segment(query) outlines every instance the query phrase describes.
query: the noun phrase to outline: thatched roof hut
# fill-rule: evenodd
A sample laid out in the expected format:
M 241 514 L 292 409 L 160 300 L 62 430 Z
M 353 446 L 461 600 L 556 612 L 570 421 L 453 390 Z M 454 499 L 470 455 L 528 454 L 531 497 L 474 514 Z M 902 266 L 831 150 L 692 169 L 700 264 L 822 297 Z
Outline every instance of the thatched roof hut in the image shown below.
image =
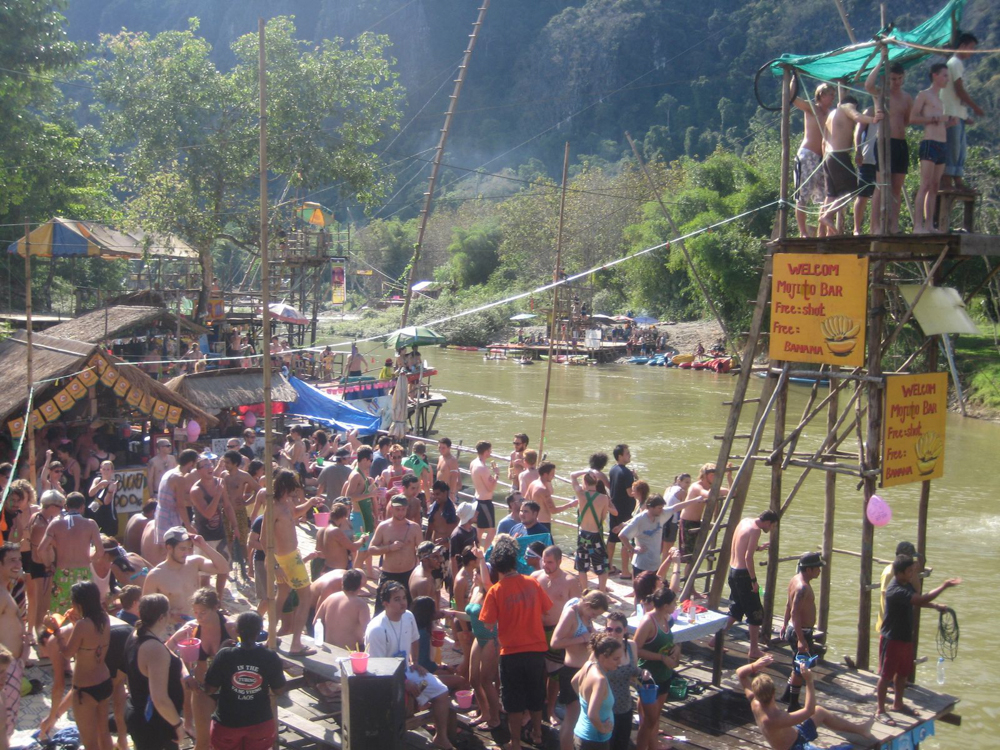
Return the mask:
M 223 410 L 262 403 L 264 399 L 263 380 L 263 369 L 255 368 L 221 369 L 182 375 L 165 382 L 165 386 L 206 411 L 214 413 Z M 294 402 L 298 395 L 285 376 L 279 372 L 272 372 L 271 398 L 276 402 Z
M 174 313 L 163 307 L 120 305 L 115 305 L 84 314 L 72 320 L 54 326 L 46 331 L 46 335 L 79 341 L 99 343 L 126 337 L 133 329 L 150 325 L 159 321 L 167 330 L 176 331 L 177 319 Z M 209 330 L 181 317 L 181 329 L 200 335 Z
M 181 395 L 167 388 L 133 365 L 129 365 L 103 351 L 98 345 L 54 336 L 48 333 L 34 333 L 32 343 L 33 365 L 32 377 L 36 384 L 35 405 L 45 402 L 66 386 L 65 381 L 87 369 L 89 360 L 95 353 L 99 353 L 116 368 L 119 376 L 144 395 L 180 408 L 184 419 L 194 419 L 208 426 L 216 425 L 218 420 Z M 0 424 L 6 425 L 8 420 L 24 415 L 27 399 L 27 353 L 26 332 L 22 331 L 0 342 L 0 375 L 9 387 L 0 390 Z M 121 414 L 127 413 L 127 407 L 122 409 Z M 64 379 L 58 386 L 57 379 Z

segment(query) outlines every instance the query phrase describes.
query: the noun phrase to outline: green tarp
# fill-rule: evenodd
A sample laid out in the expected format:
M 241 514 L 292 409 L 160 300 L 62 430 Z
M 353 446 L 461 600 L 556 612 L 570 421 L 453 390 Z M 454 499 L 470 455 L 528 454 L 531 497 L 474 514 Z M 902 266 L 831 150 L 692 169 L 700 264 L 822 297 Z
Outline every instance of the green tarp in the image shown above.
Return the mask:
M 776 76 L 782 76 L 784 66 L 789 66 L 800 72 L 817 79 L 832 82 L 848 82 L 853 80 L 860 70 L 862 76 L 867 75 L 879 61 L 872 55 L 876 42 L 870 41 L 840 48 L 834 51 L 811 55 L 800 55 L 786 54 L 771 63 L 770 70 Z M 889 39 L 894 38 L 910 43 L 936 47 L 949 47 L 953 38 L 953 30 L 959 27 L 966 0 L 951 0 L 943 9 L 927 21 L 908 32 L 896 29 L 887 35 Z M 889 58 L 891 62 L 898 62 L 909 68 L 932 53 L 897 45 L 889 44 Z

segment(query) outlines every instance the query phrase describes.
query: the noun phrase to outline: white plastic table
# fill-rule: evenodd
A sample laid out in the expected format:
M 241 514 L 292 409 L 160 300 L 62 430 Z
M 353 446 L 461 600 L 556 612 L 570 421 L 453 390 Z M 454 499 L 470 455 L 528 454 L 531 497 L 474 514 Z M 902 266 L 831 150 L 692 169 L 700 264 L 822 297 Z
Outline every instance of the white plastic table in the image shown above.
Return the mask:
M 722 666 L 725 635 L 723 629 L 727 620 L 727 614 L 708 610 L 696 615 L 696 622 L 691 624 L 687 615 L 683 612 L 679 614 L 679 619 L 674 621 L 671 632 L 675 643 L 681 643 L 715 635 L 715 641 L 712 671 L 712 685 L 719 686 L 721 682 Z M 637 613 L 628 618 L 629 633 L 634 634 L 643 616 Z

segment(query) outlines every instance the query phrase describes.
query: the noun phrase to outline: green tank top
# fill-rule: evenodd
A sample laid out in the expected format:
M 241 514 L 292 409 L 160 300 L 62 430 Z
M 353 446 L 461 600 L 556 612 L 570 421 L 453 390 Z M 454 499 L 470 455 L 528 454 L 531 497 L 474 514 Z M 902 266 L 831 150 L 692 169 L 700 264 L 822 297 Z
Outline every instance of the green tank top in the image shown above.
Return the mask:
M 669 682 L 673 676 L 673 670 L 660 660 L 648 660 L 641 657 L 637 660 L 639 667 L 648 671 L 658 685 Z M 644 650 L 666 655 L 674 646 L 673 634 L 668 631 L 663 631 L 655 621 L 656 631 L 653 639 L 640 648 Z

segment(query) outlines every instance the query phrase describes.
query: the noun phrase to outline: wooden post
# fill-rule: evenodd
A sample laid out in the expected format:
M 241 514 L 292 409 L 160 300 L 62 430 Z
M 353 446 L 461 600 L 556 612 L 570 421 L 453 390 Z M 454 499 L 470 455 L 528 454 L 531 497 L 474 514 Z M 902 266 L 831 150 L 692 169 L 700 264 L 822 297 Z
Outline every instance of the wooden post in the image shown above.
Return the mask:
M 25 238 L 24 242 L 25 264 L 25 303 L 26 325 L 26 373 L 29 398 L 28 404 L 32 404 L 30 397 L 33 386 L 33 331 L 32 308 L 31 254 L 30 231 L 30 223 L 26 218 L 24 222 Z M 26 417 L 25 432 L 27 438 L 29 473 L 28 481 L 36 490 L 37 477 L 35 431 L 32 425 L 32 418 L 30 410 Z M 12 479 L 17 477 L 15 472 Z
M 550 321 L 548 356 L 546 378 L 538 452 L 541 461 L 544 456 L 543 448 L 544 444 L 554 353 L 553 348 L 558 320 L 558 308 L 559 286 L 554 286 L 553 291 L 553 300 Z M 568 166 L 570 150 L 570 143 L 565 142 L 564 161 L 562 175 L 562 185 L 556 247 L 556 262 L 553 282 L 558 282 L 561 272 L 561 255 L 566 194 L 568 179 Z
M 888 45 L 883 45 L 881 53 L 882 78 L 880 96 L 883 118 L 880 124 L 878 145 L 879 151 L 879 164 L 882 176 L 880 211 L 881 215 L 880 234 L 885 235 L 890 234 L 889 219 L 891 213 L 890 209 L 893 200 L 892 191 L 892 180 L 890 143 L 889 96 L 889 76 Z
M 781 119 L 780 127 L 781 149 L 781 166 L 779 188 L 780 201 L 778 215 L 778 237 L 783 238 L 787 236 L 788 226 L 788 202 L 790 162 L 791 158 L 790 133 L 791 100 L 790 96 L 792 75 L 791 69 L 786 66 L 783 73 Z
M 825 472 L 825 499 L 822 553 L 825 565 L 821 570 L 818 621 L 818 627 L 824 633 L 828 632 L 832 575 L 832 554 L 834 538 L 836 500 L 836 472 Z M 839 401 L 839 392 L 834 391 L 834 379 L 830 378 L 830 387 L 832 396 L 829 405 L 827 424 L 827 437 L 837 429 Z M 834 365 L 831 372 L 837 372 L 840 368 Z
M 853 29 L 849 22 L 847 14 L 843 5 L 842 0 L 834 0 L 837 10 L 844 25 L 849 38 L 852 44 L 857 44 L 857 39 Z
M 764 618 L 760 634 L 761 641 L 766 643 L 769 639 L 772 631 L 775 599 L 780 552 L 780 523 L 774 524 L 769 536 L 768 557 L 765 592 L 763 604 Z M 784 437 L 787 406 L 788 383 L 787 378 L 782 378 L 775 387 L 780 389 L 777 395 L 774 412 L 774 429 L 773 444 L 777 446 L 783 441 Z M 769 509 L 780 514 L 782 502 L 782 479 L 783 471 L 780 453 L 778 459 L 773 463 L 771 469 L 771 485 Z M 731 513 L 729 522 L 729 526 L 735 526 L 739 519 Z M 755 575 L 755 571 L 751 571 L 751 575 Z
M 266 582 L 269 597 L 268 616 L 268 635 L 267 644 L 270 649 L 276 649 L 278 620 L 275 573 L 273 472 L 272 461 L 274 445 L 271 389 L 272 385 L 272 365 L 270 353 L 271 326 L 270 301 L 270 274 L 268 240 L 267 155 L 267 117 L 265 23 L 262 17 L 258 19 L 259 112 L 260 123 L 259 144 L 260 214 L 260 243 L 262 312 L 263 392 L 265 447 L 264 461 L 265 473 L 265 524 L 267 542 L 265 552 Z
M 859 669 L 868 671 L 870 664 L 871 608 L 871 591 L 874 537 L 874 527 L 867 517 L 867 505 L 872 495 L 876 494 L 878 478 L 866 472 L 863 479 L 864 492 L 862 510 L 861 564 L 859 586 L 859 613 L 856 663 Z M 869 310 L 867 372 L 869 376 L 880 377 L 882 373 L 881 347 L 886 298 L 884 284 L 885 260 L 877 259 L 872 269 L 870 285 L 871 295 Z M 866 471 L 880 466 L 883 413 L 883 390 L 880 384 L 867 380 L 868 423 L 861 468 Z
M 449 99 L 449 105 L 433 162 L 431 174 L 423 208 L 406 285 L 403 310 L 400 327 L 406 327 L 412 295 L 412 287 L 416 278 L 416 272 L 440 167 L 454 114 L 465 79 L 473 50 L 490 4 L 490 0 L 482 0 L 482 4 L 460 66 L 454 89 Z

